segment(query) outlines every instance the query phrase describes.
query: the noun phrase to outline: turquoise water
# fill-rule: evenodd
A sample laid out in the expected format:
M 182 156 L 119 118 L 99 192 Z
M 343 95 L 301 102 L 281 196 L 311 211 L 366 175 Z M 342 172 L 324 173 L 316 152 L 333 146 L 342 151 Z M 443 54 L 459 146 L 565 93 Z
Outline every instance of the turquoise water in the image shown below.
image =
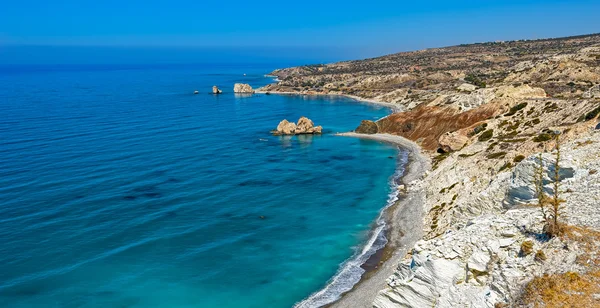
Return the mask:
M 390 197 L 390 181 L 399 163 L 397 148 L 371 141 L 335 136 L 331 133 L 351 130 L 363 119 L 376 119 L 387 114 L 387 109 L 339 98 L 263 95 L 237 96 L 231 93 L 233 82 L 246 82 L 256 87 L 273 81 L 262 75 L 277 67 L 261 66 L 128 66 L 10 67 L 0 68 L 0 269 L 0 307 L 289 307 L 323 288 L 338 273 L 325 298 L 333 298 L 361 274 L 356 262 L 364 259 L 363 248 L 372 233 L 373 223 Z M 295 120 L 305 115 L 326 130 L 323 136 L 276 137 L 269 134 L 281 119 Z M 213 83 L 222 87 L 226 92 L 218 97 L 208 94 Z

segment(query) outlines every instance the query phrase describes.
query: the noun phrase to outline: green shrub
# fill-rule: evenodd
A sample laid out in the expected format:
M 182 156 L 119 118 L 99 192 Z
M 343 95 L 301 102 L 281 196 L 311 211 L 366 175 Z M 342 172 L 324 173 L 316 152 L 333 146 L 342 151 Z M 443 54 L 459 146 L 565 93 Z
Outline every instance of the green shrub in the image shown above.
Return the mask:
M 535 142 L 543 142 L 551 140 L 553 137 L 553 136 L 547 133 L 543 133 L 533 138 L 534 143 Z
M 482 142 L 485 141 L 490 140 L 493 136 L 493 129 L 491 129 L 483 132 L 478 138 L 478 140 Z
M 508 162 L 506 163 L 504 163 L 506 164 L 502 166 L 499 170 L 499 172 L 501 172 L 507 169 L 509 169 L 513 167 L 512 163 Z
M 487 152 L 492 151 L 499 143 L 497 142 L 493 142 L 495 143 L 490 144 L 486 150 Z
M 486 130 L 488 124 L 486 123 L 482 123 L 473 129 L 473 135 L 476 135 Z
M 467 158 L 475 155 L 479 153 L 480 152 L 474 152 L 476 153 L 466 154 L 459 154 L 458 157 L 463 158 Z
M 527 103 L 526 102 L 513 106 L 507 114 L 504 115 L 506 116 L 511 116 L 513 115 L 520 110 L 521 110 L 527 106 Z
M 596 118 L 597 115 L 600 114 L 600 106 L 590 112 L 585 115 L 585 121 L 588 121 L 593 119 Z
M 508 153 L 504 152 L 499 152 L 491 154 L 490 154 L 486 156 L 489 159 L 496 159 L 503 158 Z
M 472 74 L 469 74 L 463 79 L 467 82 L 481 88 L 485 88 L 486 87 L 486 83 L 484 82 L 476 76 Z
M 522 161 L 526 158 L 524 155 L 519 155 L 517 156 L 512 160 L 516 163 L 518 163 Z

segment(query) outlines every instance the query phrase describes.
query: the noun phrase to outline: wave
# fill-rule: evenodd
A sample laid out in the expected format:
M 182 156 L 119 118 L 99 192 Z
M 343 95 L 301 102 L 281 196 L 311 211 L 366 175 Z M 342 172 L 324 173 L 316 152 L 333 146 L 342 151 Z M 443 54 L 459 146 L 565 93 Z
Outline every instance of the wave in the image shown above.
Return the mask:
M 408 153 L 399 148 L 399 157 L 396 171 L 389 181 L 391 192 L 388 197 L 387 203 L 380 212 L 371 230 L 367 239 L 360 249 L 355 252 L 352 257 L 342 263 L 336 274 L 329 280 L 324 288 L 312 294 L 307 298 L 295 304 L 293 308 L 308 308 L 321 307 L 332 303 L 338 300 L 345 293 L 349 291 L 361 280 L 362 276 L 366 271 L 362 267 L 377 251 L 385 247 L 388 242 L 385 234 L 388 227 L 385 218 L 388 209 L 398 201 L 399 197 L 398 185 L 406 169 L 405 168 L 408 161 Z

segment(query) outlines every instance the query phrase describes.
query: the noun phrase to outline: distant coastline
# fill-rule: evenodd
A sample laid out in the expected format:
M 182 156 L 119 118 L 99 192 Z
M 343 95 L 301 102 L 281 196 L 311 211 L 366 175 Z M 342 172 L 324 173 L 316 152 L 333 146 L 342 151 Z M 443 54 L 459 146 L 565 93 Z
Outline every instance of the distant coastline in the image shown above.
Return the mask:
M 260 94 L 268 94 L 266 93 L 272 94 L 283 95 L 306 96 L 343 97 L 352 99 L 359 102 L 364 103 L 381 106 L 389 108 L 394 112 L 400 111 L 397 104 L 384 102 L 371 99 L 368 99 L 357 96 L 346 94 L 318 93 L 314 92 L 308 93 L 289 91 L 267 91 L 262 88 L 256 89 L 255 93 Z M 265 76 L 271 77 L 269 74 Z

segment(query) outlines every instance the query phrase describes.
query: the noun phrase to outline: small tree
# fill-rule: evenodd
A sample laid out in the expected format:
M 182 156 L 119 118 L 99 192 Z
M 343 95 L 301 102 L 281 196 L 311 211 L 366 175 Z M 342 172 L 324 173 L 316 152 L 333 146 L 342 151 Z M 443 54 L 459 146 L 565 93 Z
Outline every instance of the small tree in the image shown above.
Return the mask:
M 556 236 L 561 235 L 563 229 L 559 220 L 562 215 L 562 204 L 566 201 L 560 198 L 560 161 L 561 157 L 560 146 L 560 135 L 556 133 L 555 138 L 555 156 L 554 167 L 553 190 L 553 196 L 550 201 L 550 213 L 549 217 L 550 219 L 547 224 L 547 228 L 546 233 L 552 237 Z
M 560 133 L 556 133 L 554 136 L 555 144 L 555 159 L 553 163 L 554 172 L 552 180 L 553 188 L 553 196 L 549 197 L 544 190 L 544 177 L 545 173 L 542 154 L 541 152 L 538 157 L 539 163 L 536 167 L 534 177 L 534 181 L 536 192 L 536 196 L 538 200 L 538 204 L 544 220 L 544 230 L 547 235 L 551 237 L 559 236 L 562 233 L 563 229 L 559 218 L 561 217 L 563 211 L 562 204 L 566 201 L 560 198 L 560 162 L 561 158 L 560 145 Z

